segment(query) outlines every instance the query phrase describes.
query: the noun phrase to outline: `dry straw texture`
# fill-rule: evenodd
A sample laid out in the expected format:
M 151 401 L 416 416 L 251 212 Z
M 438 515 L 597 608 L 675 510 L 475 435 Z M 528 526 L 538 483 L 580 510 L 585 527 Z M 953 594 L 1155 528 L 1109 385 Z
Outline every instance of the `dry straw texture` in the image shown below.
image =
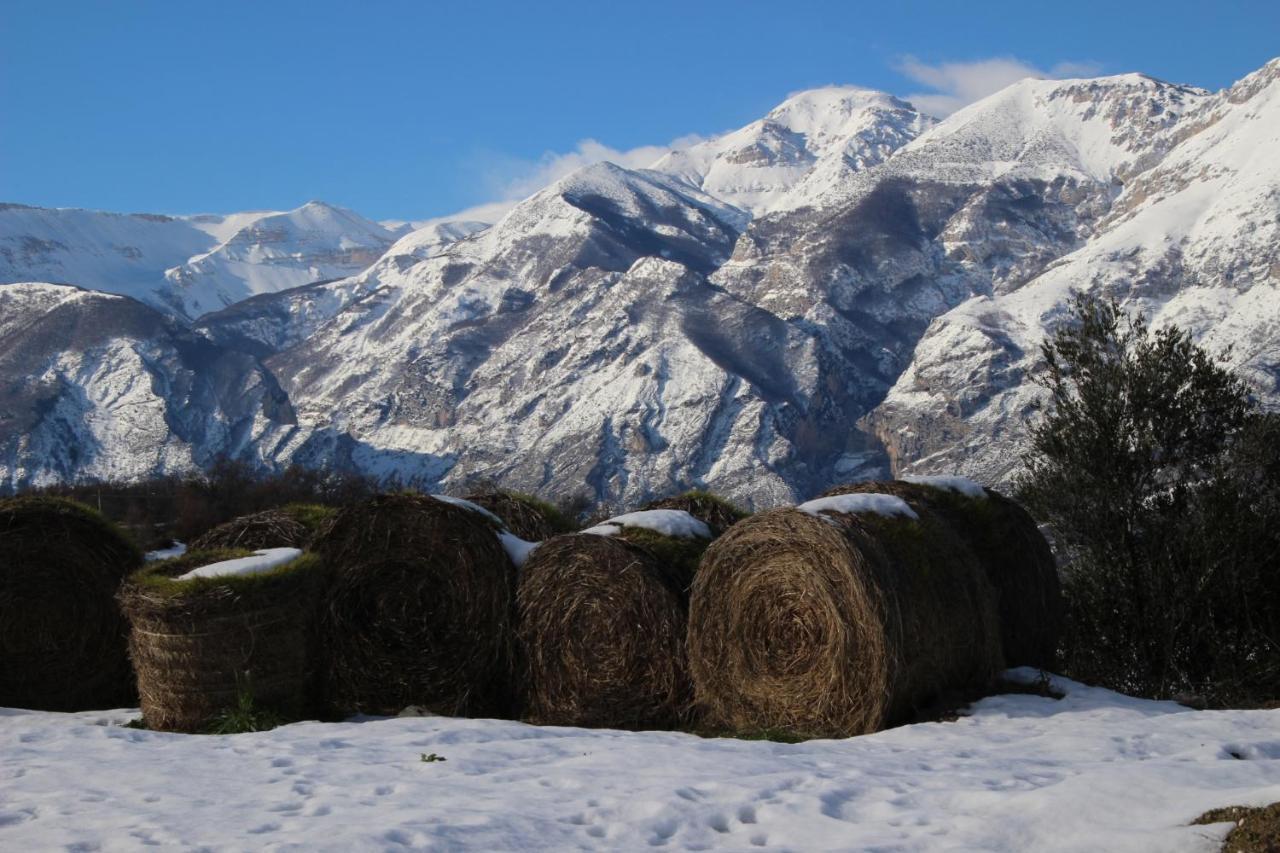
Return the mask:
M 746 511 L 726 500 L 708 492 L 694 490 L 675 496 L 653 501 L 643 507 L 644 510 L 659 509 L 682 510 L 687 512 L 695 518 L 707 524 L 714 538 L 722 535 L 728 528 L 748 515 Z
M 510 674 L 510 620 L 513 602 L 515 569 L 500 542 L 494 524 L 479 513 L 425 496 L 402 493 L 383 495 L 343 510 L 315 545 L 333 574 L 322 611 L 327 697 L 339 713 L 390 714 L 414 705 L 442 714 L 498 715 L 508 710 Z
M 537 542 L 571 531 L 574 527 L 555 507 L 531 496 L 513 492 L 494 491 L 468 495 L 464 499 L 489 511 L 501 519 L 511 533 L 526 541 Z
M 114 596 L 123 578 L 142 563 L 142 554 L 117 529 L 92 510 L 70 501 L 48 497 L 0 500 L 0 706 L 68 711 L 120 707 L 133 701 L 133 679 L 126 652 L 127 625 L 116 607 Z
M 828 490 L 827 495 L 863 492 L 878 492 L 896 495 L 916 506 L 925 505 L 945 519 L 973 550 L 996 591 L 1004 658 L 1008 666 L 1054 667 L 1065 616 L 1065 607 L 1055 561 L 1047 542 L 1029 514 L 1015 502 L 988 488 L 986 500 L 931 486 L 900 481 L 853 483 Z
M 768 731 L 804 736 L 846 736 L 870 732 L 906 719 L 947 691 L 988 682 L 1001 666 L 993 593 L 970 551 L 939 517 L 925 510 L 918 521 L 873 515 L 832 514 L 819 518 L 791 508 L 760 513 L 737 524 L 707 549 L 693 586 L 689 622 L 689 665 L 706 725 L 745 733 Z
M 322 576 L 318 559 L 311 554 L 255 576 L 173 580 L 194 568 L 253 553 L 248 551 L 203 551 L 152 564 L 131 576 L 120 591 L 120 603 L 131 624 L 130 652 L 136 671 L 143 718 L 149 729 L 195 733 L 207 727 L 216 716 L 237 706 L 243 692 L 252 697 L 254 707 L 293 721 L 316 711 L 314 635 L 317 595 Z
M 308 548 L 318 530 L 335 511 L 328 508 L 314 505 L 291 505 L 281 508 L 268 510 L 240 517 L 211 529 L 191 542 L 189 548 L 193 551 L 225 549 L 245 549 L 252 550 L 281 547 Z
M 525 674 L 524 693 L 525 717 L 534 723 L 625 728 L 668 727 L 684 720 L 691 694 L 684 653 L 686 613 L 680 586 L 670 569 L 647 550 L 618 538 L 578 534 L 555 537 L 536 548 L 522 569 L 518 597 L 518 633 Z

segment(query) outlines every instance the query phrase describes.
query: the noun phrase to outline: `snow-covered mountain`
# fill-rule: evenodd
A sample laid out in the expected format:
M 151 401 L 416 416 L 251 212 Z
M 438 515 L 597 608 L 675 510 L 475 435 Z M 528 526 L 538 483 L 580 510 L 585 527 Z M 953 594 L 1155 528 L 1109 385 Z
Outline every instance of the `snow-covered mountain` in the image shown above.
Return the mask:
M 714 196 L 757 215 L 782 207 L 800 207 L 815 188 L 834 180 L 843 173 L 859 171 L 878 164 L 933 124 L 934 120 L 916 111 L 910 104 L 882 92 L 849 86 L 823 88 L 796 93 L 761 119 L 742 128 L 665 155 L 651 168 L 673 174 Z M 817 173 L 808 191 L 785 197 L 812 173 Z
M 401 234 L 344 209 L 318 202 L 311 202 L 293 211 L 176 217 L 147 214 L 118 214 L 75 209 L 52 209 L 0 204 L 0 283 L 22 281 L 65 283 L 130 297 L 189 320 L 251 296 L 359 273 L 380 257 Z M 447 224 L 432 229 L 442 243 L 454 232 L 468 233 L 469 223 Z
M 869 421 L 902 469 L 968 471 L 993 481 L 1010 476 L 1016 467 L 1036 389 L 1028 378 L 1038 367 L 1040 342 L 1063 317 L 1063 307 L 1074 289 L 1116 297 L 1130 309 L 1143 311 L 1155 324 L 1174 323 L 1192 330 L 1204 345 L 1218 352 L 1231 347 L 1231 361 L 1252 383 L 1266 405 L 1280 403 L 1280 157 L 1280 60 L 1275 60 L 1226 91 L 1213 96 L 1189 92 L 1179 116 L 1148 136 L 1131 132 L 1126 148 L 1136 156 L 1115 160 L 1112 198 L 1080 244 L 1016 288 L 993 288 L 933 320 L 905 370 Z
M 131 298 L 54 284 L 17 283 L 0 286 L 0 440 L 0 483 L 53 481 L 79 478 L 130 479 L 161 473 L 182 472 L 211 463 L 220 453 L 241 454 L 267 426 L 293 422 L 292 408 L 272 375 L 248 355 L 216 346 L 165 315 Z
M 1133 74 L 1085 80 L 1024 80 L 935 124 L 892 96 L 847 87 L 802 92 L 745 128 L 668 155 L 647 171 L 601 164 L 578 171 L 520 203 L 496 223 L 439 223 L 407 233 L 316 206 L 241 222 L 120 218 L 140 234 L 200 231 L 203 247 L 169 266 L 168 293 L 187 275 L 192 296 L 159 301 L 198 323 L 156 316 L 119 353 L 202 341 L 223 368 L 248 377 L 191 407 L 227 429 L 185 433 L 162 417 L 132 436 L 54 428 L 39 419 L 50 406 L 19 395 L 6 404 L 10 424 L 33 424 L 43 443 L 22 442 L 22 428 L 0 435 L 6 455 L 0 482 L 163 470 L 204 460 L 217 448 L 266 465 L 336 465 L 415 478 L 445 489 L 481 477 L 554 497 L 583 493 L 600 502 L 630 502 L 688 486 L 706 485 L 760 506 L 811 494 L 835 480 L 900 471 L 962 471 L 992 483 L 1008 478 L 1019 455 L 1040 340 L 1060 320 L 1073 287 L 1112 294 L 1164 321 L 1187 325 L 1212 347 L 1231 342 L 1236 362 L 1271 405 L 1280 399 L 1280 59 L 1218 95 Z M 183 361 L 158 378 L 154 360 L 119 357 L 67 372 L 71 352 L 46 331 L 46 347 L 0 367 L 7 388 L 69 375 L 83 421 L 102 424 L 122 388 L 151 388 L 147 406 L 173 420 L 186 404 L 169 373 L 200 366 Z M 39 278 L 54 269 L 109 278 L 128 268 L 114 236 L 79 239 L 62 211 L 27 214 L 45 229 L 26 228 L 39 243 L 4 242 L 8 277 Z M 69 290 L 78 316 L 122 311 L 108 298 Z M 26 294 L 20 316 L 40 329 L 41 301 Z M 148 458 L 148 441 L 171 455 Z
M 326 280 L 342 278 L 363 271 L 385 253 L 394 241 L 395 233 L 348 210 L 312 200 L 294 211 L 264 216 L 249 223 L 214 248 L 172 268 L 164 274 L 171 286 L 165 298 L 175 300 L 184 315 L 194 318 L 232 305 L 246 298 Z

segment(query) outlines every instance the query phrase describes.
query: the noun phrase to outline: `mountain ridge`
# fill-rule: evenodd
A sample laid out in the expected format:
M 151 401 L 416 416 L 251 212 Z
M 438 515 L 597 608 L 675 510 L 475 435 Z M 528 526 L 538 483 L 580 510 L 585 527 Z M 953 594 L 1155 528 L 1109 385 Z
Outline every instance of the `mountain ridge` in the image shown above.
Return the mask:
M 848 86 L 800 92 L 754 123 L 666 155 L 646 170 L 601 163 L 576 171 L 517 204 L 493 223 L 457 221 L 406 232 L 368 223 L 387 240 L 378 257 L 352 273 L 237 299 L 186 327 L 185 312 L 169 312 L 179 331 L 155 331 L 159 347 L 179 351 L 178 332 L 204 340 L 221 364 L 239 364 L 252 386 L 199 399 L 197 409 L 238 425 L 217 438 L 178 431 L 160 416 L 147 423 L 148 433 L 196 448 L 186 459 L 195 466 L 222 440 L 222 450 L 266 468 L 294 463 L 411 476 L 435 488 L 460 489 L 480 479 L 546 495 L 624 504 L 689 487 L 711 487 L 757 507 L 788 502 L 841 480 L 903 472 L 962 471 L 996 485 L 1011 477 L 1033 405 L 1037 344 L 1060 321 L 1073 288 L 1118 297 L 1128 308 L 1189 327 L 1206 345 L 1241 342 L 1237 363 L 1269 406 L 1280 400 L 1280 183 L 1267 151 L 1280 150 L 1280 58 L 1217 94 L 1136 74 L 1077 80 L 1026 80 L 936 122 L 894 97 Z M 51 451 L 4 456 L 0 483 L 70 479 L 102 470 Z M 119 369 L 150 381 L 191 368 L 173 356 L 159 375 L 125 358 Z M 324 251 L 369 247 L 342 235 L 296 265 L 311 271 Z M 42 363 L 0 375 L 19 384 L 50 369 Z M 205 249 L 226 267 L 244 255 Z M 103 376 L 100 388 L 128 385 L 128 376 Z M 203 227 L 251 233 L 218 220 Z M 152 411 L 180 405 L 159 395 Z

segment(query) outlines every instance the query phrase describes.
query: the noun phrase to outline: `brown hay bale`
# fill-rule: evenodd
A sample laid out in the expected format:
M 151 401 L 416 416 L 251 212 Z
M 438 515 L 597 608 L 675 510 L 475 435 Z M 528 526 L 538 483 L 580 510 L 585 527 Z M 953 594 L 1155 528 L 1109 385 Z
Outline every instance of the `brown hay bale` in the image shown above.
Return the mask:
M 133 678 L 126 652 L 127 625 L 116 607 L 114 596 L 123 578 L 142 563 L 142 553 L 100 514 L 72 501 L 55 498 L 19 498 L 0 501 L 0 706 L 65 711 L 111 708 L 133 704 Z
M 856 483 L 834 487 L 826 495 L 878 491 L 899 496 L 914 506 L 925 505 L 942 516 L 973 550 L 996 591 L 1004 658 L 1008 666 L 1023 665 L 1049 669 L 1055 666 L 1058 645 L 1065 618 L 1065 606 L 1054 556 L 1034 520 L 1020 505 L 992 489 L 986 489 L 986 500 L 939 487 L 902 481 Z
M 645 550 L 662 566 L 663 575 L 680 596 L 682 605 L 687 606 L 689 592 L 703 553 L 712 540 L 708 538 L 668 536 L 643 527 L 623 526 L 616 537 Z
M 339 713 L 394 714 L 411 705 L 448 715 L 503 713 L 510 681 L 510 626 L 515 570 L 497 535 L 497 527 L 481 513 L 426 496 L 400 493 L 380 496 L 342 510 L 316 546 L 333 574 L 322 611 L 327 699 Z
M 518 621 L 517 635 L 523 659 L 525 719 L 540 724 L 634 728 L 674 726 L 686 716 L 691 692 L 684 652 L 686 613 L 678 578 L 647 550 L 617 537 L 575 534 L 553 537 L 535 549 L 521 570 L 517 599 Z
M 466 500 L 483 508 L 500 518 L 510 532 L 522 539 L 533 542 L 540 542 L 553 536 L 573 531 L 574 525 L 553 506 L 532 496 L 509 491 L 492 491 L 465 496 Z
M 742 732 L 772 731 L 805 736 L 846 736 L 871 732 L 903 720 L 948 691 L 985 683 L 1001 668 L 993 593 L 971 553 L 942 520 L 925 509 L 917 520 L 872 514 L 825 513 L 820 518 L 793 508 L 760 513 L 740 522 L 708 548 L 693 584 L 690 606 L 688 653 L 697 700 L 707 725 Z
M 211 529 L 191 542 L 188 548 L 193 551 L 236 549 L 258 550 L 265 548 L 287 547 L 308 548 L 320 527 L 336 512 L 324 506 L 295 504 L 242 516 Z
M 731 526 L 749 515 L 746 511 L 732 503 L 712 493 L 699 490 L 691 490 L 679 495 L 653 501 L 645 505 L 642 510 L 665 509 L 682 510 L 708 525 L 714 538 L 720 536 Z
M 175 580 L 179 576 L 198 567 L 253 554 L 249 550 L 195 551 L 173 559 L 155 562 L 133 574 L 120 590 L 119 601 L 131 624 L 129 648 L 137 677 L 144 723 L 152 730 L 195 732 L 205 729 L 220 713 L 236 708 L 243 693 L 250 695 L 255 709 L 275 714 L 286 720 L 298 720 L 316 710 L 314 635 L 317 595 L 322 577 L 319 559 L 309 554 L 260 574 Z

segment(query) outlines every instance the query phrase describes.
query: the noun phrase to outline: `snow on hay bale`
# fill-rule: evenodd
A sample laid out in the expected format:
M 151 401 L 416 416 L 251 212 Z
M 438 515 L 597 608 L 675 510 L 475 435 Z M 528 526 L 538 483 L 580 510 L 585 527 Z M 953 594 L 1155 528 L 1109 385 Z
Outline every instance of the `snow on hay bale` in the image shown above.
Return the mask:
M 688 641 L 689 662 L 699 708 L 707 725 L 745 732 L 773 730 L 808 736 L 845 736 L 871 732 L 904 719 L 948 691 L 987 682 L 1001 667 L 993 592 L 967 546 L 931 510 L 918 510 L 889 495 L 854 495 L 760 513 L 738 523 L 707 549 L 692 588 Z
M 510 678 L 510 629 L 515 569 L 499 536 L 499 526 L 485 514 L 458 501 L 404 493 L 382 495 L 342 510 L 314 547 L 325 559 L 332 575 L 322 611 L 327 699 L 342 713 L 397 713 L 410 705 L 445 714 L 497 714 L 505 710 Z
M 321 527 L 336 513 L 332 508 L 317 505 L 292 504 L 287 506 L 242 516 L 211 529 L 190 543 L 189 550 L 196 551 L 231 549 L 255 549 L 285 547 L 307 548 Z
M 1007 665 L 1052 668 L 1066 612 L 1056 565 L 1048 544 L 1030 515 L 1017 503 L 996 492 L 961 477 L 909 477 L 899 481 L 854 483 L 829 489 L 827 495 L 863 492 L 880 492 L 898 496 L 914 506 L 924 505 L 945 519 L 975 553 L 996 592 L 1004 657 Z
M 122 580 L 142 563 L 142 553 L 99 514 L 80 504 L 57 498 L 17 498 L 0 501 L 0 706 L 67 711 L 120 707 L 133 701 L 133 678 L 126 652 L 127 626 L 113 599 Z
M 735 523 L 748 515 L 746 511 L 726 500 L 707 491 L 691 490 L 678 495 L 653 501 L 645 505 L 642 510 L 683 510 L 707 525 L 713 537 L 717 537 L 722 534 Z
M 588 534 L 621 538 L 650 552 L 679 591 L 682 602 L 687 602 L 688 591 L 703 553 L 714 536 L 710 526 L 686 511 L 678 509 L 647 509 L 614 516 L 581 532 Z
M 130 576 L 119 592 L 120 603 L 131 624 L 129 647 L 137 677 L 143 720 L 149 729 L 195 733 L 207 727 L 219 714 L 236 708 L 247 693 L 254 708 L 290 720 L 301 719 L 316 710 L 314 632 L 317 600 L 322 577 L 319 559 L 292 547 L 257 551 L 241 550 L 190 551 L 180 557 L 154 562 Z
M 691 693 L 684 652 L 686 616 L 683 574 L 645 548 L 616 535 L 579 533 L 555 537 L 537 546 L 521 571 L 517 598 L 519 647 L 523 664 L 524 717 L 534 723 L 625 728 L 666 727 L 678 723 L 686 714 Z
M 571 531 L 574 526 L 562 513 L 553 506 L 529 495 L 506 491 L 491 491 L 466 496 L 465 500 L 488 511 L 497 517 L 512 534 L 524 540 L 537 542 Z

